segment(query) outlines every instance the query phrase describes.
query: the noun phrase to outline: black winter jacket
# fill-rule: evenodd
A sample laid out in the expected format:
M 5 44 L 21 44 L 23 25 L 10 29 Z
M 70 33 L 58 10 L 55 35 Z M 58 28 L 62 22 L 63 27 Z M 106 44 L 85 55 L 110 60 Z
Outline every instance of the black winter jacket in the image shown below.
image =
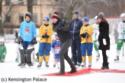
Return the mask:
M 109 25 L 107 21 L 105 20 L 103 21 L 99 24 L 99 34 L 100 32 L 99 36 L 98 41 L 99 39 L 99 49 L 103 50 L 107 50 L 110 49 L 110 44 L 109 31 Z M 103 39 L 107 40 L 106 41 L 106 45 L 104 45 Z
M 80 30 L 82 26 L 82 21 L 78 19 L 74 19 L 76 20 L 72 20 L 70 23 L 70 27 L 69 25 L 71 36 L 72 36 L 72 40 L 73 38 L 74 40 L 80 38 Z
M 65 42 L 66 40 L 71 39 L 71 35 L 69 31 L 69 27 L 67 22 L 66 24 L 66 22 L 59 19 L 57 23 L 55 24 L 53 24 L 54 29 L 57 33 L 61 41 L 61 42 Z

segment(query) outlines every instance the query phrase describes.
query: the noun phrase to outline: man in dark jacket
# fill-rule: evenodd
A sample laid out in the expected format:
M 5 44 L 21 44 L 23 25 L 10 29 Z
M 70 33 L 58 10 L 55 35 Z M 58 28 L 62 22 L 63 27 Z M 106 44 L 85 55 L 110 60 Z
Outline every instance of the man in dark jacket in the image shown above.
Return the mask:
M 78 12 L 74 12 L 73 17 L 73 19 L 70 24 L 70 31 L 72 38 L 72 47 L 71 45 L 72 49 L 72 58 L 75 65 L 80 65 L 81 61 L 81 53 L 80 50 L 81 52 L 80 47 L 80 37 L 79 33 L 80 35 L 80 30 L 82 26 L 82 22 L 79 18 L 79 13 Z
M 102 68 L 103 69 L 109 69 L 109 66 L 108 63 L 109 65 L 108 60 L 107 56 L 106 51 L 110 49 L 110 44 L 109 31 L 109 24 L 108 23 L 103 16 L 104 15 L 99 15 L 97 19 L 99 26 L 99 34 L 100 32 L 98 40 L 99 42 L 99 49 L 102 50 L 103 61 Z
M 76 69 L 74 65 L 68 55 L 68 48 L 70 47 L 71 43 L 71 36 L 69 32 L 69 29 L 64 27 L 66 26 L 64 25 L 66 25 L 64 21 L 61 20 L 56 12 L 55 12 L 53 16 L 52 17 L 53 26 L 55 31 L 56 31 L 59 38 L 62 44 L 61 46 L 60 57 L 60 74 L 64 74 L 65 72 L 65 68 L 64 59 L 67 61 L 71 68 L 70 74 L 71 73 L 77 72 L 76 71 Z

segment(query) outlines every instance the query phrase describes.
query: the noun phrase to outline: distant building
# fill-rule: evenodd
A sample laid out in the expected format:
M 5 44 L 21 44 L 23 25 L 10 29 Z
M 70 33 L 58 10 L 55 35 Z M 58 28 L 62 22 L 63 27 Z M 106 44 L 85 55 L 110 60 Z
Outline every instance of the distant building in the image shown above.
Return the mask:
M 2 2 L 3 8 L 2 6 L 3 10 L 2 8 L 3 16 L 2 14 L 3 20 L 7 20 L 6 21 L 5 25 L 9 27 L 10 26 L 16 27 L 19 26 L 20 22 L 23 21 L 25 13 L 27 12 L 27 0 L 3 0 L 3 4 Z M 33 19 L 38 26 L 40 26 L 42 21 L 42 18 L 47 15 L 51 15 L 54 11 L 57 11 L 59 7 L 58 4 L 58 0 L 33 0 Z M 7 15 L 8 11 L 10 11 L 9 14 L 8 13 Z
M 68 12 L 70 13 L 69 9 L 70 7 L 71 11 L 75 9 L 76 10 L 80 11 L 81 16 L 87 15 L 91 17 L 95 17 L 99 12 L 104 12 L 106 17 L 117 17 L 121 14 L 119 13 L 125 12 L 125 0 L 115 0 L 117 1 L 111 0 L 104 0 L 106 1 L 100 0 L 84 0 L 87 1 L 91 1 L 87 4 L 76 5 L 78 6 L 74 8 L 71 8 L 75 6 L 70 3 L 76 0 L 73 0 L 43 0 L 33 0 L 33 19 L 37 25 L 38 26 L 40 26 L 42 22 L 43 17 L 49 15 L 50 17 L 52 13 L 56 11 L 60 11 L 64 13 L 65 11 L 66 10 L 67 10 L 66 13 Z M 27 11 L 27 0 L 3 0 L 2 6 L 3 4 L 2 11 L 2 17 L 3 21 L 6 21 L 5 24 L 6 27 L 14 27 L 12 28 L 18 27 L 20 23 L 24 18 L 24 16 Z M 7 14 L 8 12 L 9 10 L 9 14 Z M 78 0 L 76 1 L 81 1 L 79 0 Z M 62 2 L 64 1 L 64 3 Z M 69 6 L 66 6 L 67 5 Z

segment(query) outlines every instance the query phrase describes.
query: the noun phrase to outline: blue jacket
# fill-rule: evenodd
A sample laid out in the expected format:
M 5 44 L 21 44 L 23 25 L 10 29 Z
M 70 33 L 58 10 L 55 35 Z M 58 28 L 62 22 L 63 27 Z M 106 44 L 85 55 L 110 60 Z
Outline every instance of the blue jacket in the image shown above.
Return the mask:
M 76 19 L 71 21 L 69 26 L 70 28 L 70 32 L 72 36 L 72 39 L 75 39 L 80 38 L 79 33 L 80 35 L 80 30 L 82 26 L 82 21 L 80 19 Z
M 52 42 L 52 46 L 54 54 L 60 54 L 61 47 L 61 43 L 60 40 L 55 40 Z
M 57 47 L 61 47 L 61 42 L 58 40 L 56 40 L 52 42 L 52 47 L 53 49 Z
M 20 26 L 19 31 L 19 37 L 21 37 L 23 41 L 31 42 L 34 37 L 36 37 L 36 27 L 35 23 L 31 21 L 32 22 L 27 23 L 29 22 L 23 21 Z

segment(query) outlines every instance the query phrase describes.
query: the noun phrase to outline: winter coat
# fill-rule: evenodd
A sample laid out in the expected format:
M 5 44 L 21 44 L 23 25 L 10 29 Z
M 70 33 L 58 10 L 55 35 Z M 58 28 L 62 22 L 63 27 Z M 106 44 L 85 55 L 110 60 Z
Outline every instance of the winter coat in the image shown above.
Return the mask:
M 74 19 L 76 20 L 72 20 L 70 23 L 70 27 L 69 25 L 70 29 L 70 32 L 73 40 L 80 38 L 80 34 L 79 36 L 80 32 L 80 30 L 82 26 L 82 21 L 79 19 Z
M 105 20 L 100 23 L 99 24 L 99 39 L 98 37 L 99 43 L 99 49 L 102 50 L 106 50 L 110 49 L 110 44 L 109 31 L 109 25 L 107 21 Z M 104 42 L 105 40 L 106 44 Z
M 23 21 L 20 26 L 19 31 L 19 37 L 21 37 L 23 41 L 31 42 L 36 36 L 36 26 L 34 22 L 30 21 L 29 23 L 25 21 Z
M 55 31 L 56 31 L 59 38 L 61 42 L 65 42 L 66 40 L 71 39 L 71 36 L 69 28 L 68 23 L 66 23 L 66 22 L 59 19 L 58 18 L 58 22 L 55 24 L 53 24 L 53 27 Z

